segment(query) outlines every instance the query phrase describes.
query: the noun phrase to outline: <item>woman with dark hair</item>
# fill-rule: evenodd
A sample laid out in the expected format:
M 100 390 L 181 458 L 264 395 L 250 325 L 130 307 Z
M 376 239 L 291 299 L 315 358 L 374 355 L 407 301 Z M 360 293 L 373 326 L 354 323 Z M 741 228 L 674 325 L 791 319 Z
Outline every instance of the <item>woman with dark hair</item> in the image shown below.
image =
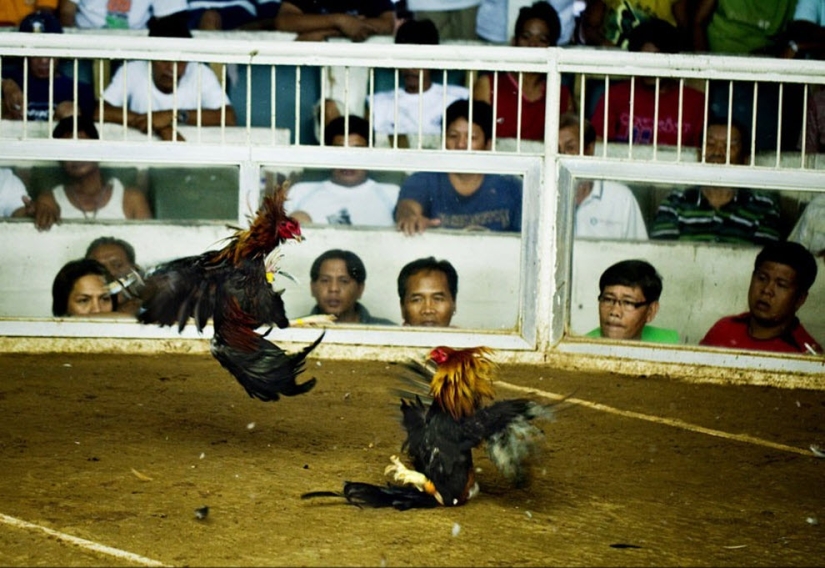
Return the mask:
M 117 298 L 111 294 L 107 285 L 108 272 L 105 266 L 96 260 L 90 259 L 78 259 L 66 263 L 57 274 L 53 282 L 52 293 L 53 300 L 52 309 L 53 315 L 57 317 L 80 316 L 86 316 L 114 312 L 117 307 Z
M 496 85 L 494 73 L 481 74 L 473 90 L 473 98 L 495 105 L 496 137 L 543 141 L 546 121 L 546 72 L 534 73 L 530 72 L 518 73 L 498 73 L 498 80 Z M 515 26 L 515 32 L 512 45 L 518 47 L 547 48 L 556 46 L 561 30 L 559 18 L 554 8 L 547 2 L 540 0 L 532 5 L 521 8 Z M 560 114 L 573 110 L 572 98 L 568 87 L 562 84 L 558 106 Z M 521 106 L 521 116 L 517 115 Z

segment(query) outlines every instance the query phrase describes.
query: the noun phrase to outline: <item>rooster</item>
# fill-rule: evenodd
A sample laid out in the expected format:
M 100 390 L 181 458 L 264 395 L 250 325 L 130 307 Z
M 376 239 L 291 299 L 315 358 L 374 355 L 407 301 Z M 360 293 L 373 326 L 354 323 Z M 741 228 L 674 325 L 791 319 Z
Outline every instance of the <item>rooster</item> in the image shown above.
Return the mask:
M 463 505 L 478 493 L 472 451 L 485 441 L 490 459 L 504 476 L 519 484 L 525 480 L 524 461 L 542 432 L 530 422 L 537 418 L 552 418 L 550 407 L 524 399 L 503 400 L 485 406 L 485 402 L 494 398 L 493 374 L 497 367 L 489 357 L 493 351 L 484 347 L 457 350 L 444 346 L 433 349 L 425 363 L 411 362 L 406 366 L 415 374 L 418 381 L 427 381 L 432 402 L 427 406 L 417 394 L 413 400 L 401 399 L 402 424 L 408 435 L 401 448 L 407 451 L 413 467 L 407 468 L 398 456 L 391 456 L 391 464 L 384 470 L 396 483 L 381 486 L 358 482 L 345 482 L 342 493 L 324 491 L 305 493 L 303 498 L 328 496 L 344 497 L 353 505 L 375 507 L 394 507 L 399 510 Z
M 181 332 L 191 317 L 198 332 L 202 332 L 209 318 L 213 319 L 214 334 L 211 343 L 211 353 L 239 382 L 250 396 L 265 401 L 279 400 L 280 395 L 291 396 L 302 394 L 313 388 L 316 382 L 314 378 L 299 384 L 295 380 L 304 368 L 306 356 L 322 341 L 323 333 L 311 344 L 291 356 L 264 338 L 272 328 L 262 336 L 254 330 L 265 325 L 285 328 L 290 325 L 280 293 L 270 286 L 278 273 L 279 245 L 290 240 L 302 241 L 299 222 L 287 216 L 284 210 L 285 191 L 283 187 L 266 197 L 247 230 L 237 228 L 223 248 L 193 256 L 179 258 L 153 268 L 141 283 L 139 291 L 141 306 L 137 316 L 141 323 L 174 326 Z

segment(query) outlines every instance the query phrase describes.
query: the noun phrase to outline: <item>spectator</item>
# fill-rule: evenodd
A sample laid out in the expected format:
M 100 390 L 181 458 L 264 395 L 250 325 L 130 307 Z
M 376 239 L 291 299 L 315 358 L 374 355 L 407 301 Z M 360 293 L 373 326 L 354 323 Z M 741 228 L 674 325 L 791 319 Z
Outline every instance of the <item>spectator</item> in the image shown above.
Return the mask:
M 819 0 L 798 0 L 795 9 L 792 20 L 788 24 L 784 33 L 785 45 L 784 51 L 780 55 L 786 58 L 800 58 L 825 59 L 825 5 Z
M 37 206 L 44 214 L 35 216 L 35 222 L 38 228 L 46 230 L 63 219 L 85 219 L 89 221 L 104 220 L 147 219 L 151 218 L 151 211 L 144 193 L 137 189 L 125 187 L 119 179 L 115 178 L 104 180 L 98 162 L 78 161 L 63 161 L 61 164 L 67 177 L 66 183 L 48 191 L 41 192 L 36 199 Z M 77 117 L 77 139 L 98 139 L 99 135 L 93 121 L 87 117 Z M 53 139 L 69 139 L 73 138 L 74 118 L 69 116 L 58 123 L 53 132 Z
M 431 69 L 400 69 L 399 73 L 404 85 L 397 90 L 381 91 L 374 94 L 372 102 L 367 98 L 367 105 L 372 104 L 370 114 L 376 133 L 390 135 L 397 134 L 430 135 L 441 134 L 444 108 L 456 100 L 469 98 L 469 92 L 466 87 L 433 82 Z M 406 20 L 398 29 L 395 38 L 396 44 L 422 44 L 435 45 L 439 44 L 438 31 L 431 20 Z
M 679 28 L 674 30 L 674 41 L 687 41 L 691 27 L 691 20 L 682 6 L 688 3 L 683 0 L 586 0 L 586 5 L 578 20 L 575 42 L 584 45 L 627 49 L 633 29 L 652 19 L 662 20 Z
M 433 256 L 417 259 L 406 264 L 398 274 L 398 288 L 403 326 L 449 327 L 456 310 L 458 275 L 452 264 L 446 260 L 437 261 Z
M 74 316 L 88 316 L 111 313 L 117 309 L 117 298 L 112 296 L 107 285 L 108 272 L 100 262 L 92 259 L 78 259 L 66 263 L 60 270 L 53 281 L 52 292 L 53 303 L 52 308 L 53 315 L 57 317 Z
M 396 325 L 391 320 L 373 316 L 369 312 L 359 301 L 365 289 L 366 269 L 361 259 L 354 252 L 338 249 L 330 249 L 318 256 L 310 268 L 311 294 L 317 303 L 309 315 L 325 314 L 336 316 L 336 323 L 352 323 L 386 325 Z
M 476 23 L 480 0 L 407 0 L 407 7 L 418 20 L 428 19 L 434 22 L 443 40 L 476 40 Z
M 546 83 L 547 73 L 517 73 L 506 72 L 498 74 L 498 82 L 496 86 L 494 74 L 487 73 L 480 75 L 475 85 L 473 97 L 492 105 L 495 100 L 495 136 L 503 138 L 520 138 L 528 140 L 544 140 L 546 104 Z M 512 42 L 515 47 L 544 48 L 556 45 L 560 31 L 560 24 L 558 16 L 553 7 L 543 0 L 539 0 L 532 5 L 521 9 L 515 27 L 515 35 Z M 573 110 L 571 94 L 567 86 L 562 84 L 559 103 L 560 113 Z M 519 75 L 521 75 L 521 85 L 519 85 Z M 522 109 L 519 117 L 519 105 Z
M 186 0 L 132 0 L 124 2 L 113 2 L 109 0 L 59 0 L 59 8 L 60 20 L 64 27 L 75 27 L 83 29 L 147 29 L 151 17 L 161 18 L 188 10 Z
M 396 210 L 396 224 L 398 229 L 408 235 L 422 233 L 432 227 L 455 229 L 484 229 L 496 231 L 521 231 L 522 189 L 520 180 L 510 176 L 474 173 L 417 172 L 411 175 L 402 185 Z M 491 144 L 492 126 L 492 107 L 482 101 L 472 101 L 472 126 L 469 121 L 470 111 L 470 100 L 460 100 L 451 104 L 446 111 L 447 127 L 445 145 L 448 150 L 478 151 L 489 150 Z
M 656 92 L 657 77 L 637 77 L 633 79 L 611 84 L 607 93 L 602 95 L 596 104 L 591 120 L 600 139 L 604 140 L 626 142 L 630 139 L 631 93 L 634 100 L 632 111 L 633 120 L 632 139 L 634 144 L 654 144 L 654 134 L 658 145 L 671 145 L 698 146 L 704 121 L 704 94 L 687 85 L 681 88 L 678 80 L 671 78 L 659 78 L 658 119 L 654 124 L 657 103 Z M 670 24 L 660 19 L 651 19 L 634 28 L 629 39 L 628 50 L 632 52 L 661 53 L 677 53 L 679 49 L 676 29 Z M 682 99 L 682 117 L 678 116 Z
M 85 254 L 85 258 L 96 260 L 105 266 L 111 279 L 116 281 L 117 295 L 117 312 L 132 315 L 136 315 L 141 305 L 141 300 L 133 292 L 134 288 L 129 287 L 142 279 L 142 270 L 136 263 L 135 251 L 132 245 L 124 240 L 113 237 L 99 237 L 90 243 Z M 110 287 L 111 293 L 116 292 Z
M 18 27 L 25 17 L 36 11 L 47 11 L 53 14 L 58 5 L 58 0 L 37 0 L 36 2 L 31 0 L 4 0 L 0 5 L 0 27 Z
M 578 182 L 575 192 L 575 201 L 574 236 L 605 239 L 624 239 L 647 240 L 648 235 L 638 202 L 629 187 L 618 182 L 607 180 L 584 180 Z M 559 153 L 569 155 L 581 155 L 580 142 L 581 138 L 579 116 L 574 113 L 566 113 L 560 118 L 559 141 Z M 596 134 L 592 125 L 585 118 L 583 139 L 584 145 L 583 155 L 592 156 L 595 151 Z
M 297 183 L 290 188 L 285 206 L 287 213 L 302 223 L 311 223 L 337 225 L 355 225 L 394 226 L 393 215 L 400 187 L 393 184 L 379 183 L 370 178 L 367 170 L 335 168 L 331 172 L 331 177 L 325 181 Z M 366 147 L 369 137 L 369 122 L 352 114 L 349 118 L 348 147 Z M 325 132 L 327 146 L 345 146 L 345 117 L 339 117 L 330 123 Z
M 495 44 L 506 44 L 510 38 L 511 30 L 515 27 L 509 25 L 510 19 L 510 11 L 514 3 L 509 0 L 482 0 L 479 6 L 476 22 L 476 32 L 480 39 Z M 554 8 L 559 18 L 561 26 L 560 35 L 556 45 L 563 46 L 571 43 L 576 23 L 576 0 L 549 0 L 549 4 Z M 524 0 L 519 0 L 519 3 L 525 3 Z
M 392 35 L 395 28 L 395 8 L 392 0 L 371 0 L 364 2 L 341 2 L 337 0 L 283 0 L 275 21 L 275 28 L 281 31 L 294 32 L 298 34 L 296 40 L 301 41 L 323 41 L 331 37 L 346 37 L 355 42 L 361 42 L 374 35 Z
M 27 78 L 22 67 L 12 67 L 2 80 L 2 117 L 17 120 L 23 119 L 24 113 L 28 121 L 46 121 L 52 118 L 57 120 L 75 114 L 74 81 L 60 72 L 56 59 L 47 57 L 28 57 L 27 61 L 28 71 Z M 20 24 L 19 31 L 26 33 L 62 33 L 62 29 L 58 20 L 51 12 L 38 10 L 27 16 Z M 78 114 L 91 116 L 94 108 L 94 95 L 90 85 L 78 80 L 77 89 L 77 100 Z M 27 105 L 24 110 L 24 99 Z
M 788 240 L 800 243 L 816 256 L 825 256 L 825 194 L 820 193 L 814 196 L 805 208 L 796 224 L 788 237 Z
M 275 17 L 277 16 L 280 5 L 280 0 L 188 0 L 189 20 L 190 29 L 211 30 L 264 30 L 274 29 Z
M 26 206 L 30 201 L 25 185 L 14 173 L 11 168 L 0 168 L 0 217 L 21 217 L 27 215 Z
M 694 42 L 694 51 L 722 54 L 754 54 L 776 52 L 778 47 L 784 48 L 785 46 L 774 46 L 774 39 L 780 37 L 793 15 L 797 0 L 776 0 L 766 3 L 756 0 L 698 0 L 693 16 Z
M 792 353 L 822 354 L 822 347 L 808 333 L 795 315 L 807 298 L 808 292 L 816 277 L 817 269 L 814 257 L 804 246 L 794 242 L 780 242 L 766 245 L 756 258 L 748 292 L 749 311 L 736 315 L 724 317 L 715 323 L 700 342 L 700 345 Z
M 603 272 L 599 281 L 599 318 L 600 326 L 587 334 L 588 337 L 598 337 L 614 339 L 633 340 L 673 344 L 680 342 L 678 331 L 647 325 L 653 321 L 659 310 L 659 300 L 662 290 L 662 279 L 653 266 L 644 260 L 625 260 L 614 264 Z
M 762 245 L 780 240 L 780 212 L 778 202 L 772 194 L 746 189 L 712 186 L 702 186 L 671 192 L 659 206 L 650 233 L 651 239 L 660 239 Z M 745 163 L 748 142 L 745 130 L 732 120 L 729 138 L 726 119 L 713 118 L 709 122 L 707 128 L 707 140 L 705 146 L 705 163 L 726 165 L 728 158 L 727 146 L 730 142 L 730 165 L 740 165 Z M 698 149 L 700 162 L 702 154 Z
M 174 61 L 151 61 L 151 75 L 145 61 L 129 61 L 119 68 L 103 93 L 104 105 L 103 117 L 105 121 L 121 124 L 125 121 L 128 126 L 147 132 L 149 125 L 149 114 L 151 110 L 151 129 L 164 140 L 171 140 L 175 121 L 179 124 L 210 126 L 221 125 L 223 114 L 227 127 L 236 125 L 235 113 L 227 96 L 210 67 L 201 63 Z M 191 33 L 181 17 L 150 21 L 149 37 L 167 37 L 192 38 Z M 148 96 L 147 82 L 151 85 L 151 100 Z M 178 140 L 184 139 L 178 131 Z M 198 108 L 199 103 L 201 108 L 199 117 Z

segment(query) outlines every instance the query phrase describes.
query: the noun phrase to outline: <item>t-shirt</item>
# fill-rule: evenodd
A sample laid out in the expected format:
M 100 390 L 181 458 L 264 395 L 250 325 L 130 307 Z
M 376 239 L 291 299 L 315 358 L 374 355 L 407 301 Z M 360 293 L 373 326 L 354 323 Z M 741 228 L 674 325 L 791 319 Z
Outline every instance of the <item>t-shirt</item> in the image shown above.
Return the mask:
M 505 44 L 511 40 L 509 36 L 514 33 L 516 13 L 511 14 L 514 19 L 510 20 L 512 0 L 482 0 L 478 9 L 476 25 L 476 32 L 479 37 L 494 43 Z M 556 11 L 561 25 L 560 35 L 556 45 L 560 46 L 570 44 L 576 23 L 576 9 L 574 0 L 548 0 Z M 519 0 L 519 8 L 529 6 L 533 3 L 532 0 Z
M 116 107 L 124 107 L 124 89 L 126 93 L 126 107 L 135 113 L 146 114 L 149 110 L 149 101 L 147 97 L 147 84 L 151 84 L 152 99 L 150 108 L 155 111 L 172 109 L 175 99 L 175 93 L 164 93 L 157 89 L 151 76 L 150 65 L 147 61 L 130 61 L 118 69 L 103 93 L 103 97 L 106 102 Z M 197 108 L 199 92 L 203 109 L 218 109 L 230 103 L 229 99 L 221 87 L 212 69 L 205 64 L 188 62 L 183 75 L 179 77 L 176 95 L 178 109 L 192 110 Z M 200 90 L 198 83 L 200 74 Z M 124 85 L 124 75 L 127 81 Z
M 605 10 L 602 28 L 605 39 L 626 50 L 630 34 L 635 27 L 642 23 L 654 18 L 662 19 L 675 26 L 676 22 L 672 12 L 672 6 L 678 0 L 604 0 Z
M 825 248 L 825 194 L 817 195 L 809 202 L 788 238 L 788 240 L 800 243 L 808 249 L 812 254 L 817 255 L 821 253 Z
M 642 214 L 636 198 L 628 187 L 618 182 L 598 180 L 593 182 L 592 192 L 576 207 L 574 236 L 607 239 L 618 239 L 647 240 L 648 236 Z
M 496 102 L 495 114 L 496 126 L 495 131 L 497 137 L 506 138 L 516 138 L 517 134 L 519 97 L 518 76 L 510 73 L 498 73 L 498 93 L 497 97 L 493 94 L 494 86 L 494 77 L 490 75 L 490 100 Z M 521 122 L 520 137 L 525 140 L 544 140 L 546 109 L 546 98 L 544 94 L 538 99 L 531 102 L 521 96 Z M 560 91 L 559 110 L 564 112 L 569 108 L 570 100 L 570 90 L 566 85 L 562 85 Z
M 31 0 L 3 0 L 0 4 L 0 26 L 7 26 L 18 27 L 22 20 L 34 11 L 36 6 L 39 9 L 45 9 L 56 10 L 58 7 L 58 0 L 38 0 L 36 3 Z
M 453 11 L 478 6 L 482 0 L 407 0 L 407 8 L 411 11 Z
M 398 91 L 398 134 L 419 134 L 419 115 L 421 118 L 421 134 L 441 134 L 444 109 L 456 100 L 469 98 L 469 90 L 465 87 L 454 85 L 445 85 L 433 82 L 428 90 L 421 93 L 408 93 L 402 87 Z M 395 130 L 395 108 L 396 90 L 375 93 L 372 103 L 372 120 L 374 131 L 381 134 L 393 134 Z M 367 105 L 371 103 L 368 96 Z
M 804 328 L 797 318 L 783 335 L 775 338 L 762 340 L 753 338 L 748 334 L 750 313 L 746 312 L 737 315 L 724 317 L 715 323 L 699 343 L 701 345 L 765 351 L 792 353 L 811 353 L 807 346 L 818 353 L 822 353 L 823 349 Z
M 605 107 L 605 95 L 600 98 L 594 111 L 591 121 L 598 135 L 603 139 L 611 141 L 628 141 L 629 135 L 631 81 L 623 81 L 609 86 L 607 129 L 604 125 Z M 654 132 L 655 89 L 643 87 L 638 80 L 634 92 L 633 140 L 634 144 L 653 144 Z M 693 87 L 685 86 L 683 92 L 682 138 L 680 143 L 684 146 L 699 146 L 703 130 L 704 120 L 704 95 Z M 679 128 L 679 88 L 662 90 L 660 84 L 657 144 L 663 145 L 676 145 Z
M 820 0 L 798 0 L 796 6 L 793 18 L 793 20 L 805 20 L 821 26 L 825 25 L 825 3 Z
M 0 168 L 0 217 L 9 217 L 16 210 L 25 205 L 23 199 L 28 195 L 24 183 L 15 175 L 11 169 L 5 168 Z
M 362 15 L 368 18 L 375 18 L 388 11 L 395 11 L 394 3 L 390 0 L 287 0 L 306 14 L 319 14 L 340 13 L 354 15 Z
M 780 212 L 778 202 L 773 194 L 745 189 L 737 189 L 733 200 L 716 210 L 702 194 L 700 188 L 691 188 L 683 191 L 679 190 L 671 192 L 659 206 L 650 233 L 651 239 L 665 239 L 701 242 L 711 242 L 762 245 L 780 240 Z
M 339 225 L 394 226 L 394 212 L 400 188 L 395 184 L 380 183 L 368 178 L 364 183 L 353 187 L 345 187 L 330 181 L 297 183 L 289 189 L 285 209 L 288 214 L 298 211 L 304 211 L 309 215 L 313 223 Z
M 783 31 L 787 23 L 793 17 L 796 0 L 773 0 L 769 2 L 762 0 L 717 0 L 715 13 L 707 26 L 707 37 L 710 51 L 714 53 L 747 54 L 763 48 L 771 43 L 772 37 Z
M 150 16 L 163 17 L 178 12 L 187 10 L 187 0 L 69 0 L 77 4 L 76 21 L 76 27 L 84 29 L 99 29 L 103 28 L 116 29 L 146 29 Z
M 59 103 L 74 100 L 73 79 L 55 73 L 53 84 L 53 104 L 49 107 L 49 79 L 39 79 L 29 73 L 28 77 L 27 108 L 27 119 L 31 121 L 47 121 Z M 78 106 L 80 113 L 86 116 L 92 116 L 94 109 L 94 94 L 90 85 L 79 80 L 78 85 Z M 15 69 L 4 77 L 14 81 L 23 89 L 23 69 Z
M 441 228 L 454 229 L 479 229 L 484 228 L 494 231 L 521 231 L 522 195 L 522 184 L 520 180 L 511 176 L 490 174 L 485 175 L 481 185 L 472 195 L 464 196 L 455 191 L 447 173 L 437 172 L 418 172 L 409 176 L 402 186 L 398 200 L 411 199 L 421 203 L 424 217 L 441 219 Z
M 677 344 L 681 342 L 677 331 L 671 329 L 655 327 L 656 326 L 645 325 L 642 330 L 640 341 L 667 344 Z M 597 327 L 586 334 L 586 337 L 594 337 L 601 338 L 601 328 Z

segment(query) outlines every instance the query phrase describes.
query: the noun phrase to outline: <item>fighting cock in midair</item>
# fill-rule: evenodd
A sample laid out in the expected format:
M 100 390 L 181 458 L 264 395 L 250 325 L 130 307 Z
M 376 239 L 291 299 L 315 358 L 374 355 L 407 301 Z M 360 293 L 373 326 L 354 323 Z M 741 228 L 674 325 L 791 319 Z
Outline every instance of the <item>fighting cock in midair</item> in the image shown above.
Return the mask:
M 536 418 L 552 418 L 551 407 L 525 399 L 504 400 L 485 406 L 484 402 L 495 396 L 491 377 L 497 366 L 488 356 L 493 352 L 487 348 L 454 349 L 447 347 L 438 347 L 431 351 L 425 364 L 411 361 L 406 367 L 428 383 L 431 402 L 428 407 L 417 394 L 413 400 L 401 399 L 402 423 L 408 435 L 401 449 L 407 451 L 414 468 L 408 469 L 396 455 L 384 471 L 397 483 L 382 486 L 358 482 L 345 481 L 343 493 L 322 491 L 306 493 L 301 497 L 344 497 L 352 504 L 371 507 L 394 507 L 400 510 L 463 505 L 478 493 L 472 450 L 486 442 L 489 457 L 503 475 L 520 484 L 525 478 L 524 461 L 542 432 L 530 422 Z
M 291 356 L 254 330 L 267 324 L 283 328 L 290 326 L 280 293 L 272 288 L 271 283 L 278 272 L 279 246 L 289 240 L 302 241 L 299 223 L 286 215 L 284 208 L 285 192 L 283 186 L 264 199 L 248 230 L 237 228 L 223 248 L 173 260 L 150 269 L 138 293 L 143 302 L 137 316 L 143 324 L 176 325 L 181 332 L 191 316 L 198 331 L 202 332 L 209 318 L 213 319 L 214 334 L 211 343 L 211 354 L 234 375 L 250 396 L 265 401 L 279 400 L 280 395 L 292 396 L 308 392 L 315 384 L 315 378 L 298 384 L 295 377 L 303 370 L 306 357 L 322 341 L 323 333 L 313 343 Z

